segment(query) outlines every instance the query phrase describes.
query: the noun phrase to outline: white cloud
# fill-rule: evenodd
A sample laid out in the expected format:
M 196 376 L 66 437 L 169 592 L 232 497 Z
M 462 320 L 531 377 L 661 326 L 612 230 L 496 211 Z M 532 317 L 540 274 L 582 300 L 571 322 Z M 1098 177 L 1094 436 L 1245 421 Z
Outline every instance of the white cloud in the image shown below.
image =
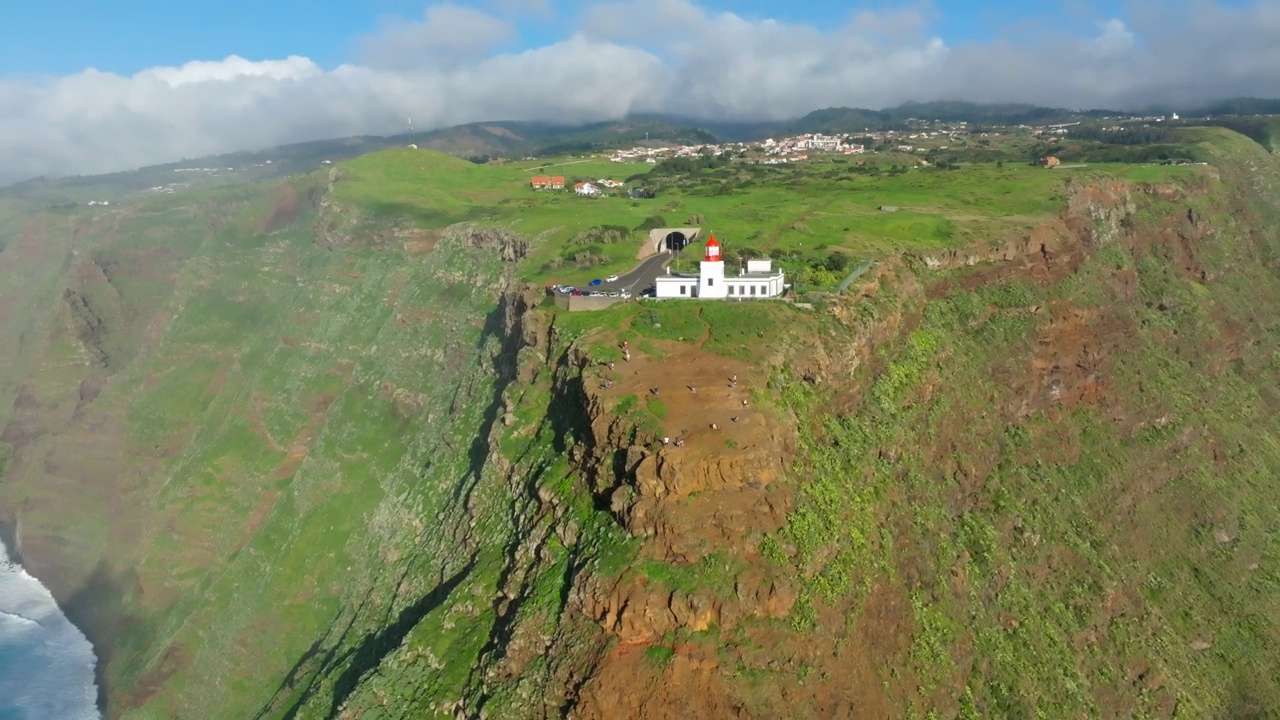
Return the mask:
M 173 87 L 186 84 L 217 80 L 227 82 L 248 78 L 264 78 L 272 80 L 295 80 L 319 74 L 322 70 L 309 59 L 292 55 L 284 60 L 255 62 L 233 55 L 220 62 L 193 61 L 176 68 L 163 67 L 150 69 L 139 74 L 138 79 L 157 79 Z
M 491 5 L 501 12 L 511 15 L 530 15 L 545 19 L 555 15 L 550 0 L 487 0 L 487 4 Z
M 403 69 L 427 65 L 454 66 L 478 60 L 497 47 L 514 39 L 517 34 L 514 24 L 470 8 L 449 4 L 428 6 L 421 21 L 409 21 L 399 18 L 383 19 L 378 33 L 361 40 L 361 60 L 374 67 Z
M 504 51 L 519 37 L 512 21 L 449 3 L 429 7 L 419 20 L 385 20 L 376 34 L 359 40 L 359 62 L 325 70 L 303 56 L 257 62 L 237 57 L 147 70 L 130 77 L 90 70 L 62 78 L 0 80 L 0 183 L 43 174 L 102 172 L 187 157 L 340 135 L 396 133 L 410 114 L 419 128 L 490 119 L 597 120 L 648 110 L 726 119 L 787 118 L 827 106 L 883 107 L 909 100 L 1023 101 L 1064 106 L 1129 108 L 1157 101 L 1184 103 L 1240 95 L 1280 96 L 1280 0 L 1256 0 L 1252 5 L 1227 7 L 1205 0 L 1180 0 L 1172 13 L 1168 3 L 1134 2 L 1125 18 L 1101 19 L 1091 34 L 1001 38 L 991 42 L 948 44 L 932 34 L 937 18 L 927 1 L 893 10 L 856 12 L 841 22 L 822 27 L 707 10 L 687 0 L 625 0 L 586 7 L 578 21 L 580 30 L 555 43 L 523 52 Z M 490 0 L 495 6 L 543 12 L 544 0 Z
M 1100 33 L 1094 40 L 1095 47 L 1102 53 L 1120 53 L 1130 50 L 1134 47 L 1135 36 L 1127 28 L 1122 20 L 1113 18 L 1099 23 Z

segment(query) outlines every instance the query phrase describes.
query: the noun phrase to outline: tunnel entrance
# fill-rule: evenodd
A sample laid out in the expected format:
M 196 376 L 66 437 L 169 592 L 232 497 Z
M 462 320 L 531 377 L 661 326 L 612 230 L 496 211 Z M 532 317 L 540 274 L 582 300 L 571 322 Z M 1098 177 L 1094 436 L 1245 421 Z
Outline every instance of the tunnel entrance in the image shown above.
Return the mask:
M 660 227 L 650 229 L 648 239 L 654 252 L 677 253 L 697 241 L 701 233 L 701 228 L 695 227 Z
M 683 250 L 689 243 L 688 237 L 682 231 L 672 231 L 666 235 L 663 241 L 663 248 L 668 251 L 675 252 Z

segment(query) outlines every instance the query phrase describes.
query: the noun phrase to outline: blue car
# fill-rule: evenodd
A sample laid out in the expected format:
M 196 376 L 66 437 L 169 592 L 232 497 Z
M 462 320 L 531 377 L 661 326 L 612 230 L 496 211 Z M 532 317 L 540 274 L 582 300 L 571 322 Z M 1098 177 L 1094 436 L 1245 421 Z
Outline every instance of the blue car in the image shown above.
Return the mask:
M 592 286 L 598 286 L 602 284 L 604 282 L 600 279 L 594 279 L 590 281 L 589 285 Z

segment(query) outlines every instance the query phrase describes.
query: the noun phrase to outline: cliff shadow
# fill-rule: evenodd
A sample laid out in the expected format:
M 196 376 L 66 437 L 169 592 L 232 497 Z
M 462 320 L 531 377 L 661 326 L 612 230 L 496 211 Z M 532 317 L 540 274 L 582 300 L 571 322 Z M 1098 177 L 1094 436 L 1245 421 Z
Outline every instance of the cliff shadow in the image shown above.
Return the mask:
M 59 602 L 64 614 L 89 640 L 96 656 L 95 671 L 99 709 L 105 717 L 118 717 L 124 708 L 111 706 L 109 699 L 113 696 L 105 671 L 114 654 L 117 644 L 130 621 L 123 609 L 123 601 L 136 581 L 136 574 L 131 570 L 115 572 L 101 559 L 83 584 L 68 597 Z M 140 628 L 132 627 L 130 632 L 137 632 Z
M 592 430 L 588 396 L 582 372 L 574 366 L 567 352 L 560 357 L 555 369 L 556 377 L 553 387 L 546 420 L 551 430 L 553 447 L 557 453 L 567 453 L 576 447 L 587 455 L 596 452 L 595 437 Z M 591 494 L 594 507 L 599 511 L 610 512 L 607 494 L 596 488 L 597 478 L 587 476 L 585 490 Z M 616 477 L 624 477 L 627 450 L 620 448 L 612 453 L 612 463 Z
M 5 553 L 0 559 L 6 559 L 16 564 L 21 564 L 21 547 L 19 539 L 18 524 L 16 519 L 9 520 L 0 520 L 0 542 L 3 546 Z
M 339 654 L 337 650 L 345 640 L 354 622 L 354 616 L 340 634 L 338 640 L 324 655 L 324 659 L 296 701 L 282 716 L 288 720 L 298 717 L 305 704 L 318 693 L 322 679 L 341 668 L 333 686 L 327 717 L 336 717 L 343 704 L 357 688 L 361 679 L 369 672 L 376 669 L 388 655 L 401 645 L 409 633 L 428 615 L 442 605 L 453 592 L 470 576 L 479 559 L 473 554 L 462 568 L 446 578 L 412 604 L 401 610 L 392 622 L 383 625 L 380 630 L 365 634 L 353 648 Z M 296 674 L 311 660 L 321 654 L 317 642 L 303 654 L 291 675 Z M 256 717 L 264 717 L 271 713 L 272 706 L 285 685 L 261 710 Z
M 490 436 L 503 411 L 503 397 L 508 386 L 515 380 L 517 373 L 517 357 L 520 347 L 520 326 L 508 327 L 508 299 L 504 298 L 502 302 L 487 314 L 481 334 L 474 345 L 478 360 L 482 361 L 485 350 L 495 338 L 499 340 L 499 345 L 491 360 L 495 377 L 493 388 L 467 451 L 467 469 L 456 483 L 450 497 L 450 504 L 466 506 L 470 504 L 471 492 L 479 481 L 490 452 Z

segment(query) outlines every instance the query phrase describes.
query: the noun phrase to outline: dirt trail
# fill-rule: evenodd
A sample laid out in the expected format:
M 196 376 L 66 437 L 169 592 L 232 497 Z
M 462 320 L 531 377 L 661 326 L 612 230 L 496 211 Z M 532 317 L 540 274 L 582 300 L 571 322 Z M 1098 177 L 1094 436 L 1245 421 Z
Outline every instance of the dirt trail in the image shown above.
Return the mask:
M 602 397 L 612 404 L 629 394 L 636 395 L 642 405 L 654 399 L 665 409 L 666 417 L 661 423 L 670 438 L 684 437 L 687 445 L 677 449 L 689 453 L 712 451 L 718 453 L 725 452 L 731 442 L 741 449 L 758 445 L 770 439 L 765 419 L 753 399 L 751 387 L 766 380 L 757 370 L 747 363 L 700 350 L 710 337 L 711 327 L 704 322 L 704 331 L 694 345 L 675 343 L 654 343 L 664 355 L 652 356 L 633 348 L 630 361 L 617 361 L 613 370 L 604 367 L 598 378 L 613 380 L 612 388 L 601 389 Z M 712 430 L 711 424 L 719 425 L 719 430 Z
M 699 307 L 697 314 L 697 318 L 703 326 L 703 331 L 696 343 L 699 349 L 705 347 L 706 342 L 710 339 L 711 333 L 711 326 L 703 319 L 703 309 Z

